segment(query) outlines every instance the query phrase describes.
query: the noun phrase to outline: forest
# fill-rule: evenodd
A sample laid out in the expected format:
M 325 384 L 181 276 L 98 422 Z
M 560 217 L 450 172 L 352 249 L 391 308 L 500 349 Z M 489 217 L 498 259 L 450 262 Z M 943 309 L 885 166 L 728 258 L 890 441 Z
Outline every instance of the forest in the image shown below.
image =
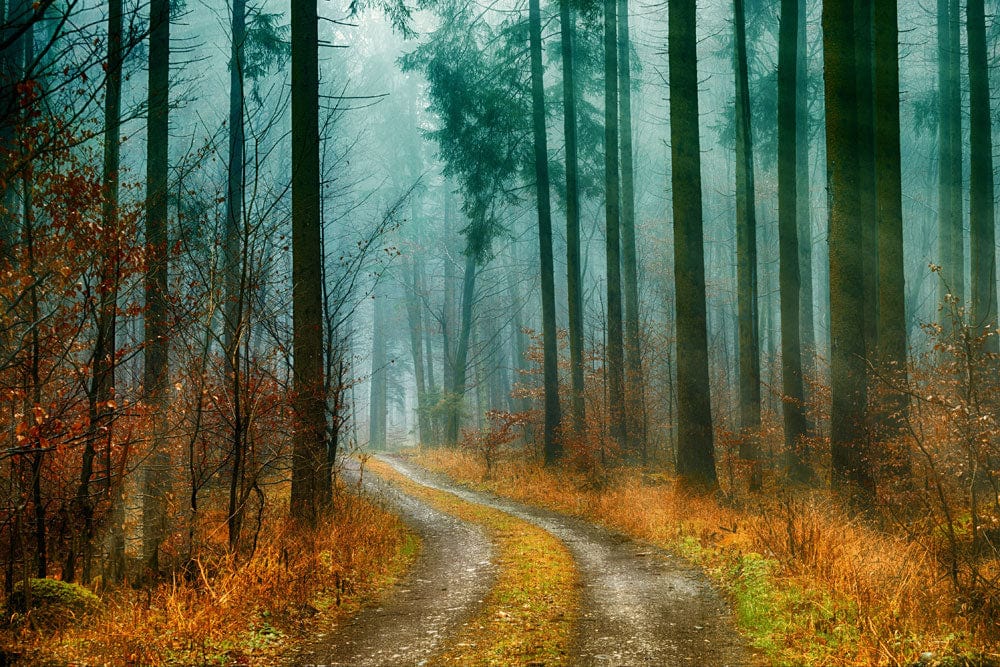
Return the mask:
M 1000 132 L 1000 2 L 977 0 L 0 0 L 0 665 L 1000 665 L 1000 340 L 995 135 Z

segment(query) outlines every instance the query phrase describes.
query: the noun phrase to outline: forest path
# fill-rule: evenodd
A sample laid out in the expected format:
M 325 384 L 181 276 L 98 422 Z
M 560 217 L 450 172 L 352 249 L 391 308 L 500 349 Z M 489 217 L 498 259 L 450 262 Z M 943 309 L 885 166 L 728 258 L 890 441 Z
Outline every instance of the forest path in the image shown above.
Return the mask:
M 583 588 L 574 654 L 570 664 L 585 666 L 654 665 L 695 665 L 707 667 L 751 664 L 750 653 L 734 627 L 726 603 L 698 568 L 660 549 L 640 543 L 580 519 L 472 491 L 399 457 L 381 455 L 381 460 L 416 483 L 453 494 L 468 502 L 494 508 L 539 526 L 564 542 L 574 556 Z
M 496 578 L 490 539 L 481 528 L 437 510 L 425 502 L 408 495 L 374 475 L 366 474 L 362 476 L 364 489 L 381 500 L 420 536 L 422 543 L 420 551 L 412 567 L 377 604 L 366 607 L 342 625 L 320 635 L 295 658 L 296 665 L 347 665 L 362 667 L 381 665 L 420 665 L 441 648 L 442 642 L 477 611 Z M 344 472 L 346 479 L 357 481 L 360 475 L 357 462 L 350 458 Z

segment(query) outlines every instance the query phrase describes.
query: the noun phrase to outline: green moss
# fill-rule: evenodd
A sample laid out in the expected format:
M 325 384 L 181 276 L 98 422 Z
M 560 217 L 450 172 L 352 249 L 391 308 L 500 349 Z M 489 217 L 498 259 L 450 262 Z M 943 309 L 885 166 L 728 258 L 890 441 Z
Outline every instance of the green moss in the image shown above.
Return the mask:
M 49 626 L 56 626 L 74 623 L 87 615 L 100 611 L 102 607 L 100 599 L 88 589 L 82 586 L 53 579 L 32 578 L 28 582 L 27 591 L 22 581 L 16 584 L 6 603 L 5 616 L 15 624 L 30 612 L 33 618 Z

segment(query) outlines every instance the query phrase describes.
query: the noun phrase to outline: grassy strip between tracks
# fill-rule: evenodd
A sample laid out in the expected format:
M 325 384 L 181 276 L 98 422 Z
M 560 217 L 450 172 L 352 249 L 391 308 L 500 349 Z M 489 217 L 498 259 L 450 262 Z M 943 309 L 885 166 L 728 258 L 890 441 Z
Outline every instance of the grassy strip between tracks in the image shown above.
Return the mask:
M 452 494 L 421 485 L 404 476 L 384 462 L 371 459 L 366 464 L 367 469 L 444 512 L 483 527 L 491 537 L 497 552 L 498 577 L 482 608 L 443 648 L 431 661 L 438 665 L 561 665 L 569 663 L 573 626 L 579 609 L 578 578 L 572 558 L 564 544 L 543 529 L 498 510 L 467 502 Z

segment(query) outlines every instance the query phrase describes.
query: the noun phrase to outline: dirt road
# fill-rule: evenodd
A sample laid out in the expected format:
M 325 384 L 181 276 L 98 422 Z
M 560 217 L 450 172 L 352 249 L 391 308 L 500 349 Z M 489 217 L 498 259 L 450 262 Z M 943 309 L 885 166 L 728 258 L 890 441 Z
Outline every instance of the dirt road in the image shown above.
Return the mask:
M 634 542 L 622 536 L 576 518 L 515 503 L 459 487 L 434 474 L 397 457 L 383 457 L 384 461 L 404 475 L 421 484 L 455 494 L 469 502 L 490 506 L 542 527 L 563 541 L 573 554 L 584 590 L 573 665 L 609 666 L 628 665 L 696 665 L 705 667 L 750 664 L 750 655 L 734 627 L 725 603 L 699 569 L 661 550 Z
M 295 659 L 296 665 L 346 665 L 363 667 L 379 665 L 421 665 L 477 610 L 495 579 L 490 541 L 480 528 L 438 511 L 421 501 L 404 494 L 372 475 L 364 475 L 364 488 L 382 500 L 422 537 L 421 550 L 411 570 L 386 596 L 381 604 L 365 608 L 347 623 L 320 636 Z M 356 479 L 357 469 L 352 467 L 345 474 Z

